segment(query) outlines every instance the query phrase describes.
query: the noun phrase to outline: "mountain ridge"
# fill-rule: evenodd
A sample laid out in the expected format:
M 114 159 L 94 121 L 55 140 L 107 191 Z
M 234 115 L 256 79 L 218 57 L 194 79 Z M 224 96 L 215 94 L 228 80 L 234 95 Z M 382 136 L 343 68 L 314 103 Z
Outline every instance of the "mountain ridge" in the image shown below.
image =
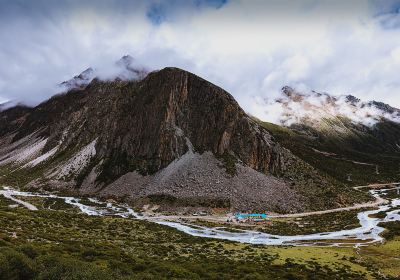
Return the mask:
M 179 207 L 196 206 L 221 206 L 241 211 L 262 210 L 281 212 L 295 212 L 307 209 L 320 209 L 350 204 L 367 198 L 341 185 L 306 163 L 276 142 L 269 132 L 248 116 L 230 94 L 196 75 L 177 68 L 171 67 L 149 73 L 144 79 L 131 81 L 116 80 L 112 81 L 93 80 L 86 86 L 54 97 L 27 112 L 18 112 L 22 122 L 9 128 L 9 132 L 0 134 L 4 146 L 0 151 L 0 165 L 6 172 L 5 181 L 13 182 L 26 187 L 42 187 L 108 197 L 126 197 L 135 202 L 143 202 L 155 197 Z M 0 119 L 9 118 L 4 123 L 14 123 L 8 112 L 1 112 Z
M 271 107 L 275 109 L 278 113 L 275 117 L 274 123 L 285 126 L 289 126 L 293 124 L 306 124 L 312 126 L 318 125 L 320 119 L 329 119 L 341 117 L 347 118 L 356 124 L 362 124 L 366 126 L 372 126 L 384 119 L 400 123 L 400 110 L 382 102 L 376 101 L 364 101 L 352 95 L 331 95 L 327 93 L 322 93 L 314 91 L 308 92 L 301 92 L 289 86 L 282 87 L 280 96 L 272 100 L 266 101 L 266 111 Z

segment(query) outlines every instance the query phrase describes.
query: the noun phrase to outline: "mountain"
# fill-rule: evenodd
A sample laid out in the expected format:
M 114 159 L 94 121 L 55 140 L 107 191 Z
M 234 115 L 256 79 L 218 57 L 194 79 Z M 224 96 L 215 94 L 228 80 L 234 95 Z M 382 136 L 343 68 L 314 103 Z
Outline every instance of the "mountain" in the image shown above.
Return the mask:
M 63 82 L 59 85 L 67 90 L 76 89 L 80 89 L 85 87 L 95 78 L 99 78 L 100 75 L 103 80 L 139 80 L 144 78 L 148 74 L 149 70 L 142 66 L 138 65 L 133 57 L 129 55 L 126 55 L 109 67 L 108 71 L 94 69 L 91 67 L 85 70 L 78 75 L 73 77 L 73 78 Z
M 323 119 L 333 119 L 341 117 L 349 119 L 353 124 L 362 124 L 366 126 L 371 126 L 384 120 L 396 122 L 400 122 L 400 110 L 382 102 L 371 101 L 365 102 L 352 95 L 345 95 L 335 96 L 324 93 L 319 93 L 314 91 L 307 93 L 301 93 L 290 87 L 286 86 L 282 88 L 281 96 L 273 100 L 272 106 L 276 107 L 279 113 L 277 117 L 278 124 L 286 126 L 298 123 L 309 125 L 315 127 L 323 124 Z
M 69 90 L 69 89 L 78 88 L 82 88 L 86 86 L 95 78 L 95 74 L 93 68 L 90 67 L 82 72 L 78 75 L 73 77 L 72 79 L 65 81 L 60 84 L 63 88 L 64 87 Z
M 237 211 L 259 211 L 292 212 L 338 207 L 369 199 L 364 195 L 349 188 L 307 163 L 279 144 L 270 132 L 246 114 L 229 93 L 192 73 L 176 68 L 167 68 L 149 73 L 144 79 L 127 81 L 123 80 L 103 81 L 95 78 L 85 87 L 76 88 L 52 98 L 33 108 L 19 107 L 11 108 L 0 113 L 0 174 L 3 182 L 26 188 L 41 188 L 129 200 L 138 205 L 156 204 L 175 209 L 185 209 L 189 207 L 220 207 Z
M 326 93 L 301 93 L 290 87 L 283 87 L 281 96 L 274 101 L 280 112 L 278 125 L 259 122 L 269 130 L 280 143 L 309 164 L 340 181 L 349 184 L 365 184 L 369 183 L 395 181 L 399 181 L 400 155 L 400 110 L 382 102 L 373 101 L 365 102 L 351 95 L 333 96 Z
M 5 101 L 1 103 L 0 104 L 0 111 L 2 111 L 8 108 L 15 106 L 15 104 L 14 104 L 10 101 Z

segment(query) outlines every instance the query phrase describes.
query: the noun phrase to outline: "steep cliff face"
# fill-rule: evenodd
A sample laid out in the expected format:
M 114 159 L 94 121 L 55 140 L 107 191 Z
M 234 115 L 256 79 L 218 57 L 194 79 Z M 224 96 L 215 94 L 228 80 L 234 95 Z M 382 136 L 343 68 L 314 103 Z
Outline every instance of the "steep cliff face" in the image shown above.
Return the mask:
M 272 162 L 273 157 L 273 142 L 268 132 L 260 127 L 244 113 L 232 96 L 220 88 L 188 72 L 175 68 L 167 68 L 150 74 L 141 82 L 126 82 L 122 81 L 110 82 L 95 81 L 82 91 L 71 92 L 64 96 L 57 97 L 38 107 L 39 112 L 33 113 L 21 129 L 25 133 L 17 135 L 20 137 L 32 132 L 31 127 L 45 127 L 50 143 L 57 143 L 64 137 L 61 145 L 66 147 L 85 144 L 96 139 L 97 158 L 103 159 L 109 173 L 108 179 L 115 178 L 136 168 L 143 174 L 151 174 L 165 167 L 174 160 L 180 157 L 188 151 L 187 139 L 192 144 L 195 150 L 201 153 L 210 151 L 217 155 L 231 154 L 252 168 L 267 174 L 279 165 Z
M 53 188 L 67 188 L 84 193 L 119 196 L 127 196 L 138 199 L 156 194 L 166 194 L 193 204 L 193 200 L 211 201 L 240 210 L 264 209 L 288 212 L 337 206 L 354 202 L 354 196 L 347 194 L 332 181 L 276 143 L 268 131 L 259 125 L 244 112 L 229 93 L 191 73 L 175 68 L 167 68 L 148 74 L 143 80 L 129 81 L 102 81 L 95 79 L 83 88 L 72 90 L 65 94 L 56 96 L 34 108 L 21 109 L 1 112 L 2 141 L 7 144 L 0 151 L 0 167 L 8 171 L 7 176 L 22 184 L 32 181 L 30 186 L 49 186 Z
M 211 151 L 217 155 L 221 155 L 232 152 L 241 160 L 252 168 L 265 172 L 269 172 L 273 142 L 269 134 L 264 130 L 260 130 L 257 126 L 244 112 L 233 98 L 227 92 L 192 74 L 178 69 L 169 68 L 150 75 L 139 89 L 133 102 L 137 106 L 134 110 L 138 110 L 147 104 L 150 110 L 157 112 L 157 117 L 152 116 L 148 119 L 142 119 L 136 128 L 143 127 L 160 135 L 158 143 L 148 143 L 151 148 L 158 147 L 155 153 L 161 155 L 159 167 L 163 167 L 172 160 L 180 156 L 187 151 L 186 138 L 190 140 L 197 152 Z M 148 151 L 138 151 L 139 154 L 149 154 Z

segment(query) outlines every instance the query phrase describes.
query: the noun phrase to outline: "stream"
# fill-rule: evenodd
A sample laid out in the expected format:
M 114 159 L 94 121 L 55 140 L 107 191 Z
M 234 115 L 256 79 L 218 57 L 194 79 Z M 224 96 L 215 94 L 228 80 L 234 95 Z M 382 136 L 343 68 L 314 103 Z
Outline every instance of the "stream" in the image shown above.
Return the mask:
M 33 211 L 38 209 L 35 206 L 13 196 L 24 197 L 36 197 L 60 199 L 64 200 L 66 204 L 72 205 L 78 208 L 83 213 L 93 216 L 117 216 L 125 218 L 148 220 L 156 223 L 174 228 L 180 231 L 193 236 L 226 240 L 252 244 L 307 246 L 313 245 L 324 246 L 341 246 L 350 245 L 356 247 L 365 245 L 371 243 L 382 242 L 383 238 L 379 235 L 385 230 L 377 225 L 381 222 L 392 221 L 400 221 L 400 199 L 388 199 L 388 202 L 379 206 L 377 210 L 362 211 L 358 213 L 358 218 L 360 223 L 359 227 L 353 229 L 292 236 L 276 235 L 260 232 L 248 230 L 234 229 L 234 231 L 221 227 L 214 228 L 202 226 L 181 222 L 174 222 L 163 220 L 155 220 L 136 212 L 126 204 L 116 204 L 103 202 L 93 198 L 85 199 L 74 197 L 59 196 L 54 194 L 27 192 L 16 190 L 5 186 L 0 192 L 1 195 Z M 391 189 L 384 189 L 380 190 L 371 190 L 370 192 L 376 199 Z M 385 211 L 385 218 L 372 218 L 368 216 L 382 211 Z

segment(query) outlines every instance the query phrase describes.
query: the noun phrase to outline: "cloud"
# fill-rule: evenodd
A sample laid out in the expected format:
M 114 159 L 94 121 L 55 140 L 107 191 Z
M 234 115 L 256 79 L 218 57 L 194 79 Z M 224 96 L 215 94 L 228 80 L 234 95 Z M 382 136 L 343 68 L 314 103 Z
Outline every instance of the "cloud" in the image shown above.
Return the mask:
M 300 92 L 288 87 L 284 87 L 281 94 L 278 99 L 262 100 L 258 100 L 260 106 L 264 111 L 259 113 L 268 113 L 269 120 L 274 123 L 286 126 L 291 126 L 292 124 L 301 123 L 324 128 L 325 119 L 337 119 L 339 117 L 344 117 L 356 124 L 362 124 L 366 126 L 372 126 L 383 119 L 387 119 L 400 124 L 400 110 L 386 106 L 380 103 L 374 102 L 364 102 L 352 96 L 338 95 L 340 96 L 334 96 L 323 93 L 318 93 L 314 91 L 306 91 Z
M 265 120 L 271 120 L 273 114 L 266 111 L 265 100 L 271 100 L 277 97 L 282 86 L 288 85 L 304 91 L 313 90 L 335 94 L 352 94 L 366 100 L 377 99 L 400 108 L 400 81 L 397 74 L 400 64 L 399 1 L 343 1 L 313 0 L 291 1 L 286 0 L 250 1 L 245 0 L 141 1 L 104 0 L 94 1 L 10 1 L 0 0 L 0 99 L 15 100 L 35 104 L 54 94 L 58 83 L 69 79 L 89 67 L 104 69 L 123 55 L 130 54 L 140 63 L 151 69 L 173 66 L 184 68 L 207 79 L 231 92 L 246 111 Z

